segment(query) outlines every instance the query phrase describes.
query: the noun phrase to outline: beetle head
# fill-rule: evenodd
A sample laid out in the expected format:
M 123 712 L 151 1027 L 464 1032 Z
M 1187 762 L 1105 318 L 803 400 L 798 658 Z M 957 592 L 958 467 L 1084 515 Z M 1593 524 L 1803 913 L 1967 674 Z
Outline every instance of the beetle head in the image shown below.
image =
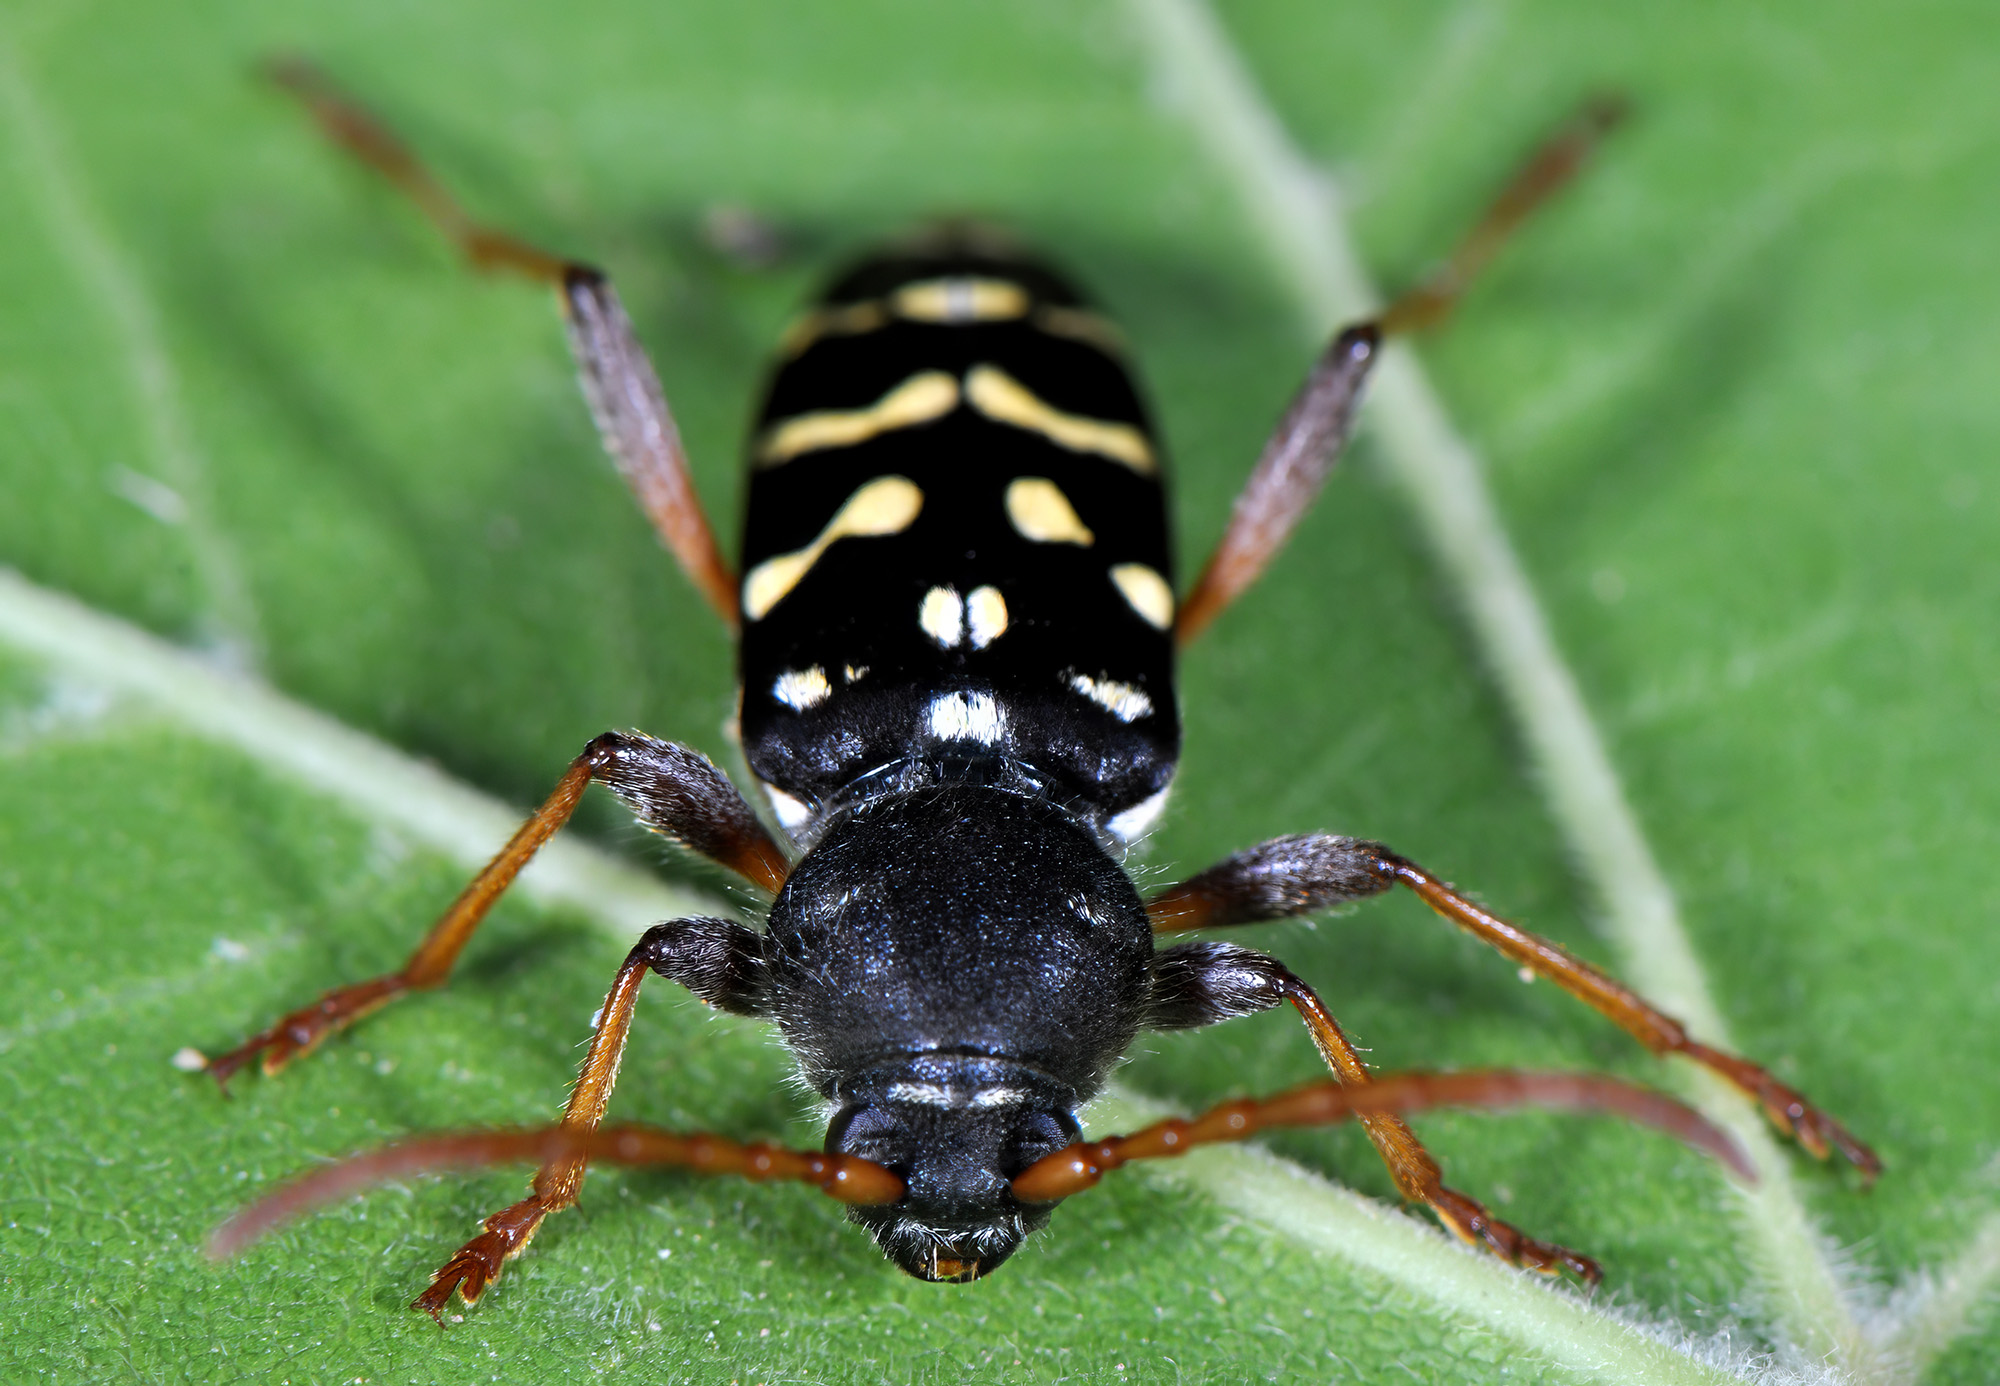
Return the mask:
M 905 1197 L 891 1205 L 849 1208 L 849 1216 L 874 1236 L 886 1254 L 911 1276 L 930 1281 L 965 1283 L 987 1274 L 1008 1258 L 1028 1234 L 1046 1225 L 1054 1204 L 1026 1204 L 1013 1195 L 1010 1181 L 1032 1163 L 1078 1140 L 1078 1126 L 1056 1085 L 1041 1075 L 1016 1072 L 995 1081 L 990 1060 L 941 1060 L 927 1055 L 894 1080 L 872 1082 L 838 1111 L 828 1129 L 826 1150 L 859 1156 L 886 1166 L 905 1181 Z

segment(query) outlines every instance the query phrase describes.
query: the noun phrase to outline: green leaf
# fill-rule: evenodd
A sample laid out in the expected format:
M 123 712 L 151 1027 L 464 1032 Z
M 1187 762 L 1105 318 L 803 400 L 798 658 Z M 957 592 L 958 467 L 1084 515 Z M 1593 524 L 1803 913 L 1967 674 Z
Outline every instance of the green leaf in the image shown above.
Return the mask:
M 15 194 L 0 225 L 0 559 L 39 586 L 1 585 L 0 1070 L 10 1088 L 0 1286 L 9 1379 L 538 1380 L 638 1371 L 665 1380 L 1693 1379 L 1809 1370 L 1823 1337 L 1855 1380 L 1987 1381 L 2000 1369 L 2000 1338 L 1978 1314 L 1994 1275 L 1996 801 L 1993 328 L 1990 23 L 1983 12 L 1438 5 L 1227 4 L 1220 17 L 1248 81 L 1210 86 L 1223 50 L 1173 42 L 1185 5 L 502 6 L 18 4 L 0 22 L 0 163 Z M 714 514 L 730 527 L 742 435 L 767 347 L 820 274 L 874 237 L 944 211 L 998 216 L 1070 263 L 1128 328 L 1172 445 L 1185 563 L 1198 561 L 1329 312 L 1322 247 L 1350 232 L 1381 282 L 1406 283 L 1446 247 L 1510 163 L 1590 89 L 1627 90 L 1638 115 L 1419 351 L 1446 416 L 1471 447 L 1677 911 L 1638 917 L 1630 878 L 1602 869 L 1478 601 L 1432 553 L 1451 533 L 1408 504 L 1422 396 L 1381 391 L 1375 428 L 1268 578 L 1186 661 L 1187 760 L 1147 871 L 1187 871 L 1266 835 L 1325 828 L 1384 838 L 1519 920 L 1716 1016 L 1735 1041 L 1848 1120 L 1889 1162 L 1875 1191 L 1787 1152 L 1788 1177 L 1748 1204 L 1697 1158 L 1614 1124 L 1544 1116 L 1426 1118 L 1421 1127 L 1453 1180 L 1531 1231 L 1598 1255 L 1609 1277 L 1593 1304 L 1508 1273 L 1326 1183 L 1386 1198 L 1387 1178 L 1352 1131 L 1273 1140 L 1292 1166 L 1237 1151 L 1107 1180 L 989 1282 L 957 1290 L 908 1283 L 813 1193 L 603 1170 L 478 1308 L 442 1335 L 403 1306 L 480 1217 L 518 1196 L 520 1173 L 416 1181 L 328 1210 L 217 1269 L 196 1248 L 228 1210 L 313 1161 L 412 1131 L 537 1120 L 555 1111 L 635 910 L 667 895 L 580 851 L 563 881 L 503 905 L 449 989 L 390 1008 L 275 1081 L 241 1081 L 231 1102 L 168 1065 L 180 1046 L 222 1047 L 323 987 L 392 966 L 460 883 L 482 805 L 387 748 L 515 805 L 535 801 L 590 734 L 635 724 L 727 756 L 730 650 L 601 459 L 544 295 L 463 271 L 402 203 L 331 153 L 250 68 L 275 50 L 309 52 L 401 128 L 482 216 L 611 269 L 662 369 Z M 1309 976 L 1378 1064 L 1591 1067 L 1677 1084 L 1613 1028 L 1399 900 L 1246 937 Z M 810 1143 L 816 1134 L 770 1036 L 661 990 L 647 994 L 613 1111 L 631 1118 Z M 1294 1022 L 1276 1015 L 1143 1044 L 1112 1119 L 1312 1078 L 1319 1062 Z M 1322 224 L 1308 187 L 1221 151 L 1246 111 L 1270 118 L 1263 145 L 1334 169 L 1345 202 Z M 688 893 L 722 888 L 593 805 L 580 831 Z M 780 230 L 786 255 L 756 268 L 709 247 L 706 213 L 744 206 Z M 290 702 L 206 674 L 98 618 L 117 618 L 255 671 Z M 96 613 L 30 642 L 39 590 L 68 593 Z M 1655 965 L 1680 940 L 1692 974 Z

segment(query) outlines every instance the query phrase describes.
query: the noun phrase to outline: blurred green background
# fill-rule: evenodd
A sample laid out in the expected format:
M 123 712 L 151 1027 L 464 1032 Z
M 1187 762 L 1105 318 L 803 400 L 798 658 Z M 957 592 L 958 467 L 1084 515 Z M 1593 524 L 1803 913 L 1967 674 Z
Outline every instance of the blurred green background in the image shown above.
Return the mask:
M 945 211 L 1000 218 L 1068 264 L 1128 329 L 1170 445 L 1184 565 L 1195 564 L 1310 353 L 1292 303 L 1121 4 L 140 4 L 15 0 L 0 18 L 0 563 L 160 633 L 242 659 L 285 691 L 514 803 L 534 802 L 590 734 L 633 725 L 725 755 L 731 652 L 601 459 L 544 294 L 464 272 L 395 197 L 331 153 L 250 68 L 273 50 L 307 52 L 390 119 L 483 217 L 612 270 L 667 383 L 712 510 L 733 545 L 740 447 L 769 344 L 820 275 L 876 237 Z M 2000 979 L 1995 519 L 2000 95 L 1990 10 L 1976 6 L 1231 2 L 1218 13 L 1292 137 L 1341 180 L 1370 269 L 1398 286 L 1440 255 L 1509 165 L 1590 90 L 1623 89 L 1637 110 L 1583 182 L 1525 233 L 1422 355 L 1489 475 L 1740 1041 L 1876 1142 L 1891 1172 L 1870 1195 L 1804 1160 L 1798 1178 L 1865 1303 L 1961 1253 L 1994 1210 Z M 0 1353 L 9 1380 L 564 1381 L 634 1371 L 665 1381 L 1565 1379 L 1509 1338 L 1136 1176 L 1077 1201 L 992 1281 L 964 1290 L 906 1283 L 815 1194 L 605 1172 L 467 1321 L 443 1335 L 401 1306 L 480 1216 L 517 1196 L 518 1173 L 426 1181 L 331 1210 L 218 1271 L 194 1247 L 225 1210 L 308 1161 L 413 1129 L 536 1120 L 554 1111 L 621 945 L 584 920 L 507 905 L 449 991 L 389 1011 L 277 1082 L 244 1081 L 229 1104 L 166 1065 L 180 1045 L 222 1046 L 323 986 L 389 965 L 459 884 L 456 870 L 249 763 L 0 651 L 0 1073 L 7 1085 Z M 1603 959 L 1578 887 L 1460 622 L 1364 441 L 1266 581 L 1186 662 L 1186 764 L 1147 871 L 1190 870 L 1265 835 L 1326 828 L 1383 838 L 1531 926 Z M 1439 1116 L 1421 1123 L 1456 1183 L 1609 1268 L 1601 1303 L 1754 1353 L 1777 1348 L 1723 1183 L 1696 1158 L 1606 1122 Z M 1399 900 L 1248 936 L 1304 973 L 1382 1066 L 1525 1064 L 1660 1074 L 1609 1026 Z M 674 1124 L 815 1139 L 772 1040 L 661 990 L 647 997 L 614 1112 Z M 1318 1060 L 1293 1021 L 1277 1015 L 1144 1045 L 1124 1080 L 1180 1105 L 1312 1078 Z M 1358 1136 L 1334 1131 L 1273 1142 L 1308 1167 L 1379 1196 L 1389 1185 Z M 1976 1383 L 2000 1371 L 1991 1328 L 1945 1346 L 1922 1379 Z M 721 252 L 703 229 L 734 208 L 777 229 L 769 263 Z M 649 862 L 656 850 L 600 803 L 583 829 Z

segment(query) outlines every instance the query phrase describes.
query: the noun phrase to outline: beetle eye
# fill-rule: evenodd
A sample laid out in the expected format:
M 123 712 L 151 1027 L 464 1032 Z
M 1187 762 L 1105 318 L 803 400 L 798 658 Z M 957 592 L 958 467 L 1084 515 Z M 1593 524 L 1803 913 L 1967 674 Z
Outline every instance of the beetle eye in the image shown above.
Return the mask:
M 906 1168 L 910 1158 L 911 1142 L 907 1128 L 895 1114 L 882 1107 L 867 1105 L 847 1107 L 836 1115 L 829 1127 L 825 1147 L 829 1151 L 857 1156 L 892 1169 Z
M 1037 1161 L 1076 1142 L 1081 1136 L 1075 1120 L 1066 1113 L 1035 1112 L 1024 1114 L 1017 1119 L 1006 1148 L 1001 1173 L 1010 1180 Z

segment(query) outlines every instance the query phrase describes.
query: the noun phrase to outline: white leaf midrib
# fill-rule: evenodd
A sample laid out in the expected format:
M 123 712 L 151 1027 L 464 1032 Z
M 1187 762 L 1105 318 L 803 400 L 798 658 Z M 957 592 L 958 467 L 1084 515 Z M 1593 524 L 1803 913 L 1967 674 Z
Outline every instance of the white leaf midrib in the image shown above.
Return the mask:
M 254 668 L 261 653 L 260 619 L 238 551 L 218 521 L 208 466 L 188 419 L 184 389 L 153 298 L 89 198 L 75 153 L 41 102 L 8 29 L 0 25 L 0 114 L 11 128 L 24 202 L 43 225 L 49 246 L 77 284 L 80 301 L 97 315 L 124 374 L 144 459 L 143 470 L 126 469 L 139 483 L 163 488 L 179 506 L 176 524 L 184 539 L 201 600 L 195 618 L 203 638 L 221 658 L 241 667 Z
M 0 569 L 0 641 L 40 657 L 67 673 L 150 703 L 187 728 L 346 805 L 364 820 L 394 826 L 469 871 L 484 865 L 521 823 L 523 814 L 411 756 L 279 693 L 260 681 L 211 662 L 69 596 L 36 585 L 12 570 Z M 542 904 L 576 909 L 631 935 L 658 919 L 719 908 L 711 897 L 671 887 L 638 868 L 567 836 L 558 836 L 539 851 L 514 887 Z

